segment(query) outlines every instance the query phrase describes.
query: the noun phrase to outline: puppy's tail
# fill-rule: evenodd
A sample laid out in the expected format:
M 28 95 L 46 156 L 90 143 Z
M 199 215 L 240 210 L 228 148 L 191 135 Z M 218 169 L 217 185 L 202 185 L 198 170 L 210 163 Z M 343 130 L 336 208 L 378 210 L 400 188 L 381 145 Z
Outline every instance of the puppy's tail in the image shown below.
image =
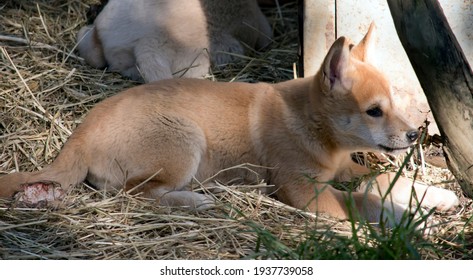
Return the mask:
M 30 184 L 41 182 L 53 182 L 60 185 L 64 190 L 77 185 L 85 180 L 88 172 L 88 167 L 87 162 L 80 150 L 66 143 L 66 145 L 54 162 L 50 165 L 39 171 L 33 172 L 23 172 L 13 173 L 0 177 L 0 198 L 11 198 L 16 193 L 22 191 L 24 187 Z
M 104 55 L 103 50 L 102 43 L 94 25 L 89 25 L 81 28 L 77 36 L 77 47 L 80 56 L 84 58 L 87 63 L 92 66 L 99 69 L 107 67 L 107 62 Z

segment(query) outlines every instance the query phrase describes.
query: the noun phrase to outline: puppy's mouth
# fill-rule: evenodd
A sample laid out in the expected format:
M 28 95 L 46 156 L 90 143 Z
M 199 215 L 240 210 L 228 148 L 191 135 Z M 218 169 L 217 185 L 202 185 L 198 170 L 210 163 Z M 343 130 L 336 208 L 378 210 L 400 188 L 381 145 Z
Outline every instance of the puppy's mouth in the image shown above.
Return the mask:
M 403 151 L 407 150 L 410 146 L 402 147 L 390 147 L 380 144 L 377 146 L 379 147 L 386 152 L 390 153 Z

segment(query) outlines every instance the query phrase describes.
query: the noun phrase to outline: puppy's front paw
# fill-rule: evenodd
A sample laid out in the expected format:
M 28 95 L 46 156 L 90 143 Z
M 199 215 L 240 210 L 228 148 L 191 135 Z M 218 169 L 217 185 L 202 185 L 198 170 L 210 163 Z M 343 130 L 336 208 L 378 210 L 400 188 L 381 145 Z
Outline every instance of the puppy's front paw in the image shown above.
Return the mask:
M 459 200 L 455 193 L 451 191 L 431 186 L 428 188 L 422 201 L 422 206 L 430 208 L 435 208 L 440 211 L 447 211 L 459 205 Z

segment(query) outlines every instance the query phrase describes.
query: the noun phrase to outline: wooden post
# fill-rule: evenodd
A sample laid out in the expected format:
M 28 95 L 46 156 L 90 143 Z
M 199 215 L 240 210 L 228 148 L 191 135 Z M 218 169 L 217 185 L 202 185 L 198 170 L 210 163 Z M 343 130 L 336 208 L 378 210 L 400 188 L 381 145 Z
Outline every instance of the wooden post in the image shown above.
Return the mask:
M 444 150 L 448 166 L 459 182 L 463 190 L 468 196 L 473 197 L 473 76 L 471 68 L 444 15 L 440 4 L 435 0 L 387 0 L 397 32 L 424 91 L 433 114 L 443 138 Z

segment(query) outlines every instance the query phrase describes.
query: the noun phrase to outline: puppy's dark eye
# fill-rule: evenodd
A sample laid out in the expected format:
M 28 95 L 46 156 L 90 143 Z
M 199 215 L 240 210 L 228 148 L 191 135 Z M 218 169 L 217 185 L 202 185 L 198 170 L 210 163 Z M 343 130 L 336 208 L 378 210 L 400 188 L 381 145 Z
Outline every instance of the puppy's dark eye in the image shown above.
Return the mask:
M 381 108 L 379 107 L 374 107 L 372 108 L 367 110 L 366 112 L 369 116 L 374 117 L 379 117 L 383 116 L 383 112 Z

